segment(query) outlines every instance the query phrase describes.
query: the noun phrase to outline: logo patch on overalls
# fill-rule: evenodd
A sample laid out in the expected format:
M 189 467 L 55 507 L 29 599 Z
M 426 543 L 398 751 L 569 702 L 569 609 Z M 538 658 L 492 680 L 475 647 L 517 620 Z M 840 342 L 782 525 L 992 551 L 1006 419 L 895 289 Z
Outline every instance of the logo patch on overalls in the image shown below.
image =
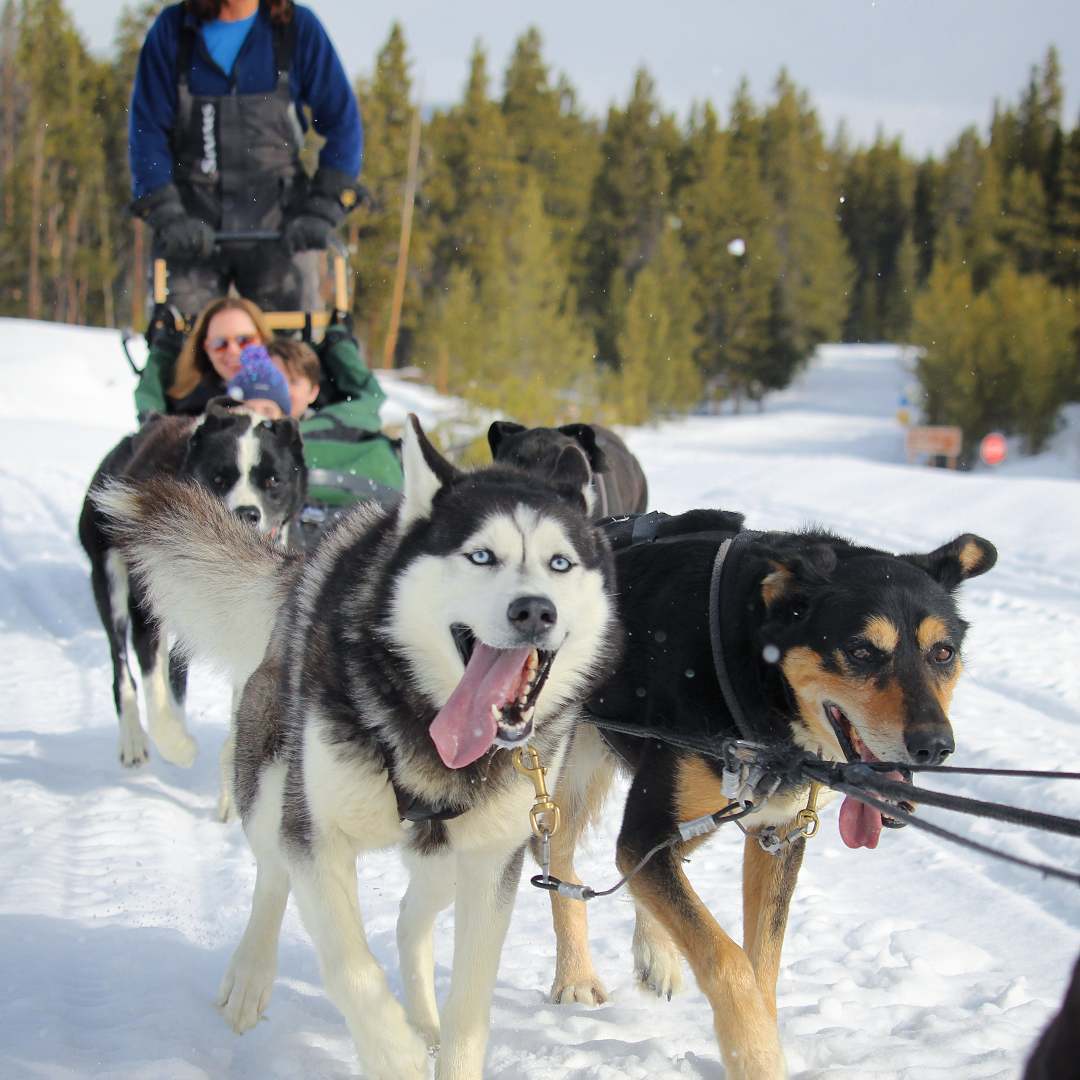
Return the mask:
M 216 174 L 218 167 L 218 161 L 216 141 L 216 109 L 214 104 L 207 102 L 201 106 L 203 147 L 203 155 L 200 165 L 202 173 L 208 176 Z

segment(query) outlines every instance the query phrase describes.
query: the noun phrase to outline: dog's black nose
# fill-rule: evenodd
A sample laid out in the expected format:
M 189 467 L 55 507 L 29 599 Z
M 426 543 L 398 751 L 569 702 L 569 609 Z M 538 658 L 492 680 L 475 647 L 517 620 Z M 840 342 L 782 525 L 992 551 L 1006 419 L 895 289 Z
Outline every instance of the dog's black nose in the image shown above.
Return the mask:
M 535 596 L 523 596 L 517 598 L 510 603 L 507 614 L 509 620 L 520 633 L 527 635 L 542 633 L 555 625 L 557 620 L 557 610 L 553 603 L 545 597 Z
M 253 505 L 244 505 L 236 508 L 234 512 L 236 516 L 246 523 L 255 526 L 259 524 L 261 517 L 261 513 L 259 508 Z
M 955 750 L 955 741 L 949 728 L 933 727 L 919 727 L 905 733 L 905 744 L 914 763 L 921 765 L 938 765 Z

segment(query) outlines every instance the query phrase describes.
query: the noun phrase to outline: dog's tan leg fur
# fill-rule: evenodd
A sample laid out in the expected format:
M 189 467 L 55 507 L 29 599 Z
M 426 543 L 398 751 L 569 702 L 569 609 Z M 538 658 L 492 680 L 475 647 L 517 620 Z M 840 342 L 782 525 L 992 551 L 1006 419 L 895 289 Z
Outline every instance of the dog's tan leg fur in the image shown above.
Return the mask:
M 661 851 L 629 882 L 632 895 L 668 932 L 689 963 L 699 986 L 712 1007 L 716 1034 L 730 1080 L 778 1080 L 786 1075 L 775 1017 L 763 998 L 753 966 L 746 952 L 725 933 L 693 889 L 682 868 L 682 859 L 703 841 L 699 839 Z M 673 796 L 677 820 L 688 821 L 726 806 L 719 777 L 703 759 L 688 754 L 678 760 Z M 617 859 L 621 873 L 631 870 L 656 838 L 643 836 L 630 824 L 631 808 L 629 802 Z
M 805 849 L 805 839 L 801 838 L 783 848 L 779 855 L 770 855 L 762 850 L 754 834 L 745 838 L 743 866 L 743 944 L 754 969 L 765 1003 L 772 1015 L 776 1017 L 776 985 L 790 902 L 795 888 Z
M 556 791 L 561 813 L 561 823 L 551 842 L 551 874 L 564 882 L 580 884 L 573 861 L 577 843 L 585 829 L 597 817 L 613 777 L 614 766 L 594 732 L 579 732 Z M 588 921 L 585 903 L 550 893 L 553 921 L 556 937 L 556 969 L 549 1000 L 557 1004 L 579 1003 L 600 1004 L 607 1000 L 607 994 L 594 969 L 588 942 Z
M 687 959 L 698 983 L 713 1009 L 715 1031 L 730 1080 L 779 1080 L 786 1075 L 775 1019 L 763 1000 L 751 962 L 742 948 L 726 934 L 700 900 L 682 870 L 681 859 L 691 844 L 679 849 L 671 849 L 654 858 L 631 882 L 632 895 L 664 926 Z M 633 864 L 620 853 L 620 870 L 625 873 Z

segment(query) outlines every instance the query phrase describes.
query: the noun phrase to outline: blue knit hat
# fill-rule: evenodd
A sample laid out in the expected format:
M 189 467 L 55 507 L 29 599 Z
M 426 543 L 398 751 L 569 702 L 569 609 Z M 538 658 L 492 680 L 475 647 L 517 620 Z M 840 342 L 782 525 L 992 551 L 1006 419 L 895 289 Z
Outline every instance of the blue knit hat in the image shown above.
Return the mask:
M 240 359 L 241 369 L 226 385 L 226 391 L 229 397 L 241 402 L 256 399 L 268 399 L 278 404 L 286 418 L 291 412 L 291 401 L 288 384 L 283 374 L 273 363 L 266 348 L 261 345 L 249 345 L 242 351 Z

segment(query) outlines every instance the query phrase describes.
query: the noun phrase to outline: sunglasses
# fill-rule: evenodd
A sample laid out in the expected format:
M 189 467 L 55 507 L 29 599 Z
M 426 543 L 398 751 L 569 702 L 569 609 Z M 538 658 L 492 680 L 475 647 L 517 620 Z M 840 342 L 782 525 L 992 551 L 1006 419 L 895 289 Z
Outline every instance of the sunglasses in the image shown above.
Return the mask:
M 205 347 L 208 352 L 219 353 L 227 349 L 230 343 L 234 343 L 241 349 L 253 344 L 258 344 L 260 339 L 257 334 L 241 334 L 234 336 L 220 336 L 206 339 Z

